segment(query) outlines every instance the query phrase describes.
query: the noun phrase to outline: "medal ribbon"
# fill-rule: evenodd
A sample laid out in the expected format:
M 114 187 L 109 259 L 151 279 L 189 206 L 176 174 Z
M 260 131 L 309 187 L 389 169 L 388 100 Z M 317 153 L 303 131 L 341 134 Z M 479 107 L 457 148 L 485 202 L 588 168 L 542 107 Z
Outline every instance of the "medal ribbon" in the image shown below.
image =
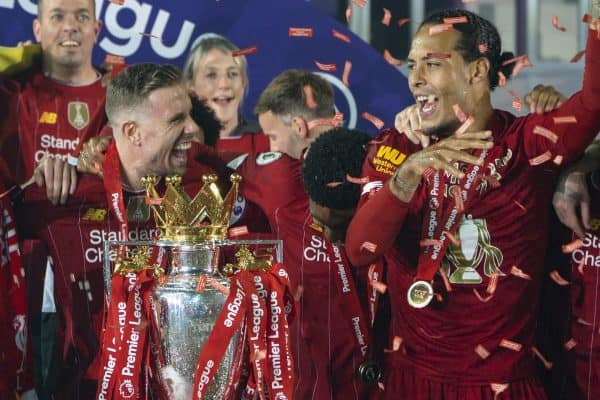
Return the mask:
M 370 294 L 368 298 L 369 306 L 369 326 L 373 328 L 380 298 L 380 294 L 373 283 L 382 282 L 383 276 L 383 262 L 381 258 L 369 267 L 369 275 L 367 287 Z

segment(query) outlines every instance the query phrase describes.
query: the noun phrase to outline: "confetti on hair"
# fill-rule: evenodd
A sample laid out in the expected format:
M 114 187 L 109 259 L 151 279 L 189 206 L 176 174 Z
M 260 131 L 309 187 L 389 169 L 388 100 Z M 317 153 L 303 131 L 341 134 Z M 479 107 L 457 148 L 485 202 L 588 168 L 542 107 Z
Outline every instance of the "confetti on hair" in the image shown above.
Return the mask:
M 249 232 L 248 228 L 245 224 L 244 226 L 234 227 L 229 229 L 228 231 L 228 235 L 231 239 L 232 238 L 245 235 L 247 235 Z
M 368 183 L 369 181 L 369 177 L 367 176 L 359 178 L 355 177 L 353 177 L 347 174 L 346 177 L 346 181 L 350 182 L 350 183 L 362 185 Z
M 554 117 L 553 116 L 553 120 L 554 124 L 566 124 L 577 123 L 577 120 L 575 116 L 571 115 L 570 116 Z
M 498 86 L 500 87 L 504 87 L 506 84 L 506 80 L 507 82 L 506 76 L 500 71 L 498 71 Z
M 446 272 L 444 268 L 440 268 L 439 271 L 441 277 L 444 284 L 444 286 L 447 292 L 452 292 L 452 287 Z
M 517 277 L 527 280 L 532 280 L 531 276 L 528 274 L 524 272 L 519 268 L 517 266 L 513 265 L 509 273 Z
M 552 17 L 552 24 L 554 28 L 562 32 L 566 32 L 567 29 L 565 27 L 561 26 L 559 26 L 559 17 L 555 15 L 553 16 Z
M 534 134 L 542 136 L 546 138 L 554 143 L 557 143 L 558 139 L 558 135 L 552 131 L 548 129 L 538 125 L 536 125 L 533 130 Z
M 431 58 L 440 59 L 447 59 L 451 58 L 451 54 L 450 53 L 442 52 L 429 52 L 425 55 L 427 59 Z
M 553 162 L 556 165 L 560 166 L 562 164 L 563 160 L 563 156 L 562 155 L 558 155 L 554 157 Z
M 492 299 L 494 295 L 493 294 L 489 294 L 487 297 L 483 297 L 477 290 L 478 289 L 472 288 L 473 292 L 478 299 L 480 301 L 484 303 L 485 303 Z
M 455 115 L 460 122 L 463 123 L 467 120 L 467 116 L 466 115 L 462 110 L 458 104 L 454 104 L 452 107 L 455 114 Z
M 455 134 L 456 136 L 460 136 L 464 134 L 470 127 L 474 122 L 474 118 L 473 116 L 469 116 L 456 131 Z
M 361 115 L 362 118 L 367 120 L 373 124 L 378 130 L 383 128 L 382 127 L 384 126 L 384 122 L 382 120 L 375 116 L 367 112 L 363 112 Z
M 402 18 L 400 19 L 399 19 L 397 23 L 399 27 L 400 27 L 408 23 L 409 21 L 410 23 L 410 18 Z
M 111 54 L 106 54 L 104 62 L 106 64 L 117 65 L 121 65 L 125 64 L 125 58 L 122 56 L 115 55 Z
M 313 28 L 302 28 L 290 27 L 288 31 L 289 38 L 290 37 L 307 37 L 311 38 L 313 35 Z
M 563 344 L 563 346 L 566 351 L 570 351 L 571 350 L 577 345 L 577 341 L 573 338 L 570 338 L 568 341 Z
M 549 273 L 549 277 L 557 284 L 560 286 L 566 286 L 570 284 L 570 282 L 565 279 L 561 276 L 557 270 L 554 270 Z
M 535 356 L 539 358 L 542 363 L 543 363 L 545 368 L 549 370 L 550 369 L 552 368 L 553 364 L 553 363 L 547 360 L 539 351 L 534 345 L 531 349 L 531 350 Z
M 351 43 L 351 41 L 350 37 L 334 29 L 332 29 L 332 34 L 334 37 L 347 43 Z
M 487 53 L 488 49 L 488 46 L 485 44 L 479 44 L 478 47 L 480 53 L 483 54 Z
M 346 12 L 345 10 L 345 15 L 347 23 L 349 23 L 352 15 L 352 9 L 351 7 L 347 7 Z
M 585 50 L 582 50 L 575 54 L 570 60 L 571 63 L 577 63 L 585 54 Z
M 336 64 L 327 64 L 321 63 L 317 61 L 314 61 L 317 68 L 323 71 L 330 72 L 336 71 L 337 69 L 337 68 Z
M 161 37 L 150 33 L 144 32 L 139 32 L 139 34 L 146 37 L 158 39 L 158 40 L 162 40 Z
M 506 339 L 502 339 L 498 347 L 502 347 L 513 351 L 518 352 L 522 350 L 522 344 Z
M 431 26 L 429 29 L 429 35 L 435 35 L 446 31 L 450 31 L 454 29 L 452 24 L 438 24 Z
M 374 253 L 376 252 L 377 246 L 376 244 L 366 241 L 361 244 L 360 249 L 361 250 L 365 249 L 366 250 L 369 252 Z
M 343 184 L 345 182 L 341 182 L 337 181 L 338 182 L 330 182 L 325 185 L 330 188 L 335 188 Z
M 490 278 L 488 283 L 488 287 L 486 288 L 486 292 L 491 295 L 495 293 L 497 286 L 499 278 L 499 274 L 497 273 L 493 273 Z
M 232 56 L 235 57 L 248 55 L 252 54 L 256 54 L 258 50 L 257 47 L 258 46 L 251 46 L 241 49 L 237 50 L 232 52 Z
M 454 17 L 444 18 L 443 21 L 444 24 L 456 24 L 467 23 L 468 21 L 467 17 L 465 16 L 457 16 L 459 17 Z
M 420 247 L 439 246 L 441 247 L 443 245 L 443 241 L 438 239 L 426 238 L 420 240 L 419 245 Z
M 364 8 L 366 4 L 366 0 L 352 0 L 352 3 L 361 8 Z
M 381 22 L 384 25 L 389 26 L 391 19 L 391 13 L 388 9 L 384 8 L 383 9 L 384 14 L 382 19 Z
M 310 109 L 314 109 L 318 107 L 318 105 L 315 100 L 311 86 L 307 84 L 303 86 L 303 91 L 305 96 L 305 100 L 306 106 Z
M 552 155 L 550 151 L 547 151 L 533 158 L 529 159 L 529 163 L 531 166 L 535 166 L 540 165 L 552 159 Z
M 489 357 L 490 355 L 490 353 L 483 345 L 479 344 L 475 347 L 475 351 L 477 355 L 483 359 L 485 359 Z
M 199 276 L 196 287 L 195 289 L 196 293 L 200 293 L 204 292 L 207 282 L 208 278 L 207 275 L 203 274 Z
M 403 61 L 399 59 L 393 57 L 390 52 L 386 49 L 384 49 L 384 53 L 383 54 L 384 58 L 390 65 L 397 66 L 401 66 L 403 63 Z
M 346 60 L 344 66 L 344 68 L 342 76 L 342 81 L 345 86 L 347 87 L 351 86 L 349 84 L 349 77 L 352 66 L 352 64 L 350 61 Z
M 575 250 L 579 249 L 580 248 L 584 246 L 582 239 L 578 238 L 571 242 L 562 246 L 562 252 L 566 254 L 567 253 L 571 253 Z

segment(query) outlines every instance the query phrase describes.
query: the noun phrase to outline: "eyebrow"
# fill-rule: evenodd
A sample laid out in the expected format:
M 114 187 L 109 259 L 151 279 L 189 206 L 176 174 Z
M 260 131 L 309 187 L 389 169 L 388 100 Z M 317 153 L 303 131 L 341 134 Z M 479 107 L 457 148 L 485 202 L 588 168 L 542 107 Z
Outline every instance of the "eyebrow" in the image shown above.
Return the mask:
M 168 121 L 168 125 L 175 125 L 184 121 L 186 117 L 183 112 L 180 112 L 171 117 Z
M 90 13 L 90 11 L 86 8 L 80 8 L 76 10 L 75 9 L 75 13 Z M 59 7 L 55 7 L 49 11 L 50 13 L 57 12 L 65 12 L 65 10 Z

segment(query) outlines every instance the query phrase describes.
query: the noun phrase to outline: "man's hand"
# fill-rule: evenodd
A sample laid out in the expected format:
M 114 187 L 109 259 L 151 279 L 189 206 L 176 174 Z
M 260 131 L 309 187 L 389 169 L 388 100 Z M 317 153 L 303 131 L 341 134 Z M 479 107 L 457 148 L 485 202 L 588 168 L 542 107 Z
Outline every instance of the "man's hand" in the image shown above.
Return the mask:
M 74 193 L 77 185 L 77 172 L 75 167 L 60 159 L 46 155 L 40 162 L 36 168 L 32 177 L 35 183 L 40 187 L 46 186 L 46 189 L 48 198 L 53 205 L 61 204 L 65 204 L 69 195 Z
M 101 177 L 103 176 L 102 165 L 106 151 L 112 140 L 113 136 L 96 136 L 91 138 L 83 144 L 82 149 L 78 158 L 77 169 L 78 172 L 92 174 Z
M 406 108 L 395 116 L 395 128 L 400 132 L 405 134 L 409 140 L 415 144 L 420 144 L 424 148 L 428 147 L 430 143 L 430 137 L 424 134 L 421 128 L 421 119 L 419 113 L 419 106 L 417 103 Z
M 545 86 L 540 84 L 535 86 L 531 92 L 524 97 L 524 101 L 528 107 L 531 113 L 543 114 L 544 112 L 548 112 L 556 109 L 562 105 L 567 98 L 563 94 L 559 92 L 552 86 Z
M 427 169 L 442 170 L 460 179 L 464 178 L 464 173 L 459 170 L 454 164 L 455 161 L 471 164 L 475 164 L 480 165 L 478 158 L 464 150 L 479 149 L 488 149 L 493 147 L 493 143 L 489 139 L 491 136 L 491 131 L 481 131 L 477 132 L 469 132 L 464 134 L 459 137 L 454 135 L 409 156 L 404 162 L 396 171 L 390 182 L 390 189 L 401 201 L 409 202 L 422 179 L 422 175 Z
M 558 188 L 553 197 L 553 205 L 559 219 L 562 223 L 582 238 L 585 236 L 585 231 L 590 228 L 590 198 L 585 178 L 585 173 L 578 171 L 573 171 L 568 174 L 564 182 L 564 187 Z

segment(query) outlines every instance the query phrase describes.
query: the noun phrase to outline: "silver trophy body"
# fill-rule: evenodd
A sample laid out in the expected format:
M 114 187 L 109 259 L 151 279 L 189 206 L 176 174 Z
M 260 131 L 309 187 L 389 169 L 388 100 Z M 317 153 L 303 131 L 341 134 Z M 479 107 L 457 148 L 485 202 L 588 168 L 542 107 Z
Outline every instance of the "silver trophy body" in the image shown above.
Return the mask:
M 197 289 L 199 279 L 204 276 L 211 278 L 219 285 L 229 288 L 229 280 L 220 274 L 220 266 L 228 259 L 224 255 L 232 255 L 241 244 L 274 248 L 276 253 L 275 261 L 281 261 L 281 241 L 256 240 L 254 241 L 226 241 L 205 243 L 191 246 L 157 242 L 105 242 L 106 251 L 116 245 L 137 246 L 148 245 L 166 248 L 167 258 L 164 278 L 156 283 L 153 295 L 160 338 L 160 349 L 153 350 L 158 353 L 155 361 L 160 367 L 160 373 L 154 376 L 162 388 L 159 392 L 168 393 L 168 400 L 178 400 L 191 399 L 193 395 L 193 386 L 199 354 L 212 330 L 226 299 L 226 295 L 207 283 L 200 293 Z M 242 355 L 238 353 L 245 348 L 245 343 L 240 343 L 244 336 L 238 331 L 232 339 L 223 357 L 216 373 L 206 393 L 205 399 L 232 399 L 235 394 L 235 389 L 225 393 L 230 376 L 241 368 Z M 112 262 L 106 256 L 104 268 L 106 287 L 110 288 L 109 282 L 112 271 Z M 153 393 L 153 399 L 167 400 Z

